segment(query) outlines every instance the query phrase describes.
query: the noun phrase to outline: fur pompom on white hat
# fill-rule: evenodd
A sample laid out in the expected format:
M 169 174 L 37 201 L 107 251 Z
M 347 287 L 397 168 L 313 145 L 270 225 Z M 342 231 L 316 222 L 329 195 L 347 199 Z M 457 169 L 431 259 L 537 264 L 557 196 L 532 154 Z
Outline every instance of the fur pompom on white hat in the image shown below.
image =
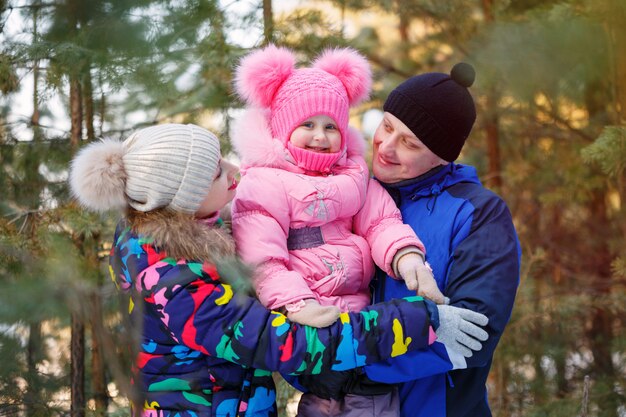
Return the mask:
M 80 150 L 72 162 L 69 180 L 72 193 L 79 203 L 87 208 L 97 211 L 106 211 L 110 209 L 122 209 L 128 206 L 124 192 L 125 188 L 126 174 L 123 164 L 123 158 L 125 151 L 123 143 L 112 139 L 106 139 L 99 142 L 93 143 Z
M 107 139 L 88 145 L 78 153 L 71 164 L 70 177 L 70 186 L 73 194 L 82 205 L 91 210 L 102 211 L 113 209 L 123 209 L 129 206 L 141 212 L 146 212 L 159 208 L 169 208 L 177 212 L 192 214 L 196 212 L 211 187 L 221 157 L 219 140 L 213 133 L 196 125 L 188 124 L 163 124 L 144 128 L 134 133 L 123 142 Z

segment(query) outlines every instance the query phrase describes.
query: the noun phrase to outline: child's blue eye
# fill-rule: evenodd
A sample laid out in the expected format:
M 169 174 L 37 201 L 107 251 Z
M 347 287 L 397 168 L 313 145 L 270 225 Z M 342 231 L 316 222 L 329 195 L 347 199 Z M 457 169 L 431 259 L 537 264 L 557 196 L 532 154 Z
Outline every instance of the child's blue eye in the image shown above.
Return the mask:
M 302 125 L 303 127 L 312 128 L 313 126 L 313 122 L 303 122 Z
M 327 124 L 329 125 L 326 125 L 326 129 L 332 130 L 336 129 L 336 126 L 331 124 Z

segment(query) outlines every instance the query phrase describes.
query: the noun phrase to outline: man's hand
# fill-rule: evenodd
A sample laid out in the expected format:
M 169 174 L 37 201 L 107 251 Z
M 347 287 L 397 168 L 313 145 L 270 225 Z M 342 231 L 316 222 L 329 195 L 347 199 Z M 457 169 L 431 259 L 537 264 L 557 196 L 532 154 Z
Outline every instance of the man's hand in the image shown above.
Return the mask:
M 421 255 L 412 252 L 401 256 L 398 262 L 398 273 L 405 282 L 408 289 L 416 291 L 418 296 L 422 296 L 431 300 L 438 304 L 445 304 L 445 298 L 439 289 L 433 275 L 432 270 L 429 265 L 425 263 Z
M 471 310 L 447 305 L 438 305 L 439 318 L 440 326 L 435 332 L 439 342 L 445 344 L 448 349 L 455 351 L 461 354 L 465 357 L 471 357 L 474 351 L 479 351 L 483 348 L 481 342 L 488 340 L 488 333 L 480 327 L 488 324 L 488 318 L 484 315 Z

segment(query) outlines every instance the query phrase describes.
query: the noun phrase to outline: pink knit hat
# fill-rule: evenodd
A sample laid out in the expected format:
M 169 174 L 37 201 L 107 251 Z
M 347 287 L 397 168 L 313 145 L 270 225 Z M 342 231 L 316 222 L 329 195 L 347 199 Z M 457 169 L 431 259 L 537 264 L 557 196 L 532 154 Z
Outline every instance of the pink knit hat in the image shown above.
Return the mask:
M 301 167 L 322 172 L 327 171 L 345 151 L 350 107 L 356 105 L 368 97 L 371 84 L 371 70 L 365 58 L 357 52 L 348 48 L 326 50 L 315 60 L 310 68 L 295 68 L 295 55 L 287 49 L 270 45 L 244 57 L 236 71 L 235 87 L 245 103 L 270 109 L 270 127 L 275 138 L 281 140 Z M 337 123 L 342 139 L 341 151 L 336 154 L 319 154 L 289 146 L 289 139 L 292 133 L 305 119 L 321 114 L 328 115 Z

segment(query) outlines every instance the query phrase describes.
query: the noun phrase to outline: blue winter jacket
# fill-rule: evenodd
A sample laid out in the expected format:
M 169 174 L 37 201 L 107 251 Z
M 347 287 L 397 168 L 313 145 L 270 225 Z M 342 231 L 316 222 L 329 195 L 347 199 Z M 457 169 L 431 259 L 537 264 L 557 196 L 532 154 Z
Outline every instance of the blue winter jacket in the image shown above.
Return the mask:
M 425 245 L 427 252 L 426 259 L 431 265 L 439 287 L 454 306 L 466 308 L 485 314 L 489 319 L 487 329 L 490 337 L 481 350 L 466 360 L 463 356 L 447 351 L 443 344 L 436 342 L 430 348 L 384 362 L 366 367 L 367 375 L 374 380 L 390 383 L 400 383 L 401 417 L 475 417 L 492 416 L 487 401 L 486 382 L 495 348 L 510 317 L 519 281 L 521 250 L 510 212 L 502 199 L 482 186 L 473 167 L 451 163 L 415 179 L 393 184 L 383 184 L 398 204 L 405 223 L 411 225 Z M 374 282 L 374 302 L 404 297 L 410 294 L 402 280 L 396 280 L 379 271 Z

